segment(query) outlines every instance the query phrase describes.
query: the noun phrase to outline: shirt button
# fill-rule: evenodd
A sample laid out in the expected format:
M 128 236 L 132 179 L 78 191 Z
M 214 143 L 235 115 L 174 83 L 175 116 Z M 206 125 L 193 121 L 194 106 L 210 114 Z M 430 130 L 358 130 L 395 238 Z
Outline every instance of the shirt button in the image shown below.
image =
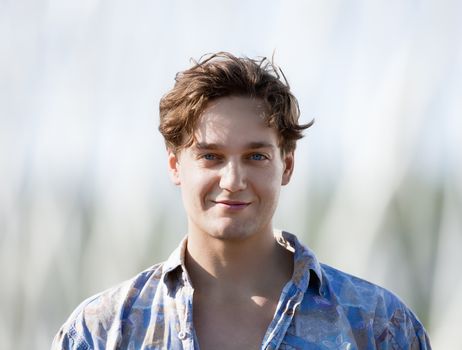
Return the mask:
M 186 337 L 186 333 L 184 331 L 180 331 L 178 334 L 178 337 L 182 340 L 184 340 Z

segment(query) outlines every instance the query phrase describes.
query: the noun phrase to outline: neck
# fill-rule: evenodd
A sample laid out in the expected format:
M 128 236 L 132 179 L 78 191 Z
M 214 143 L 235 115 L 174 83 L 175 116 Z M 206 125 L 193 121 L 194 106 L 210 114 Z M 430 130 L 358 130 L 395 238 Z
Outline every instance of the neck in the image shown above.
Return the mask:
M 278 288 L 289 280 L 293 267 L 293 255 L 275 242 L 272 231 L 242 239 L 231 240 L 217 239 L 207 235 L 190 232 L 188 238 L 186 257 L 186 265 L 196 292 L 203 292 L 237 296 L 242 295 L 259 295 L 264 296 L 274 290 L 277 284 Z

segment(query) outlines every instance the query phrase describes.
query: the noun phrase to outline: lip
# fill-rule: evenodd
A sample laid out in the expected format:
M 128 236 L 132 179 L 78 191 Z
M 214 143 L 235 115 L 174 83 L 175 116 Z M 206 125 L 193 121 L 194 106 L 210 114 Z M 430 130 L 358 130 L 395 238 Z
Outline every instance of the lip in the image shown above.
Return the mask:
M 228 209 L 241 209 L 245 208 L 251 204 L 251 202 L 238 201 L 232 200 L 218 200 L 216 201 L 211 201 L 215 204 L 224 207 Z

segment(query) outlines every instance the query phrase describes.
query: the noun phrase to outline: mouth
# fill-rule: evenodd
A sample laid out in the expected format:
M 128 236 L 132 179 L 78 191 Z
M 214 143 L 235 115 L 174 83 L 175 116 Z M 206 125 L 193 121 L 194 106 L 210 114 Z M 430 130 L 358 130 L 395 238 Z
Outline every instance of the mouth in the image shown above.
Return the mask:
M 240 201 L 228 200 L 219 200 L 215 201 L 211 201 L 215 204 L 221 207 L 223 207 L 227 209 L 241 209 L 245 208 L 251 204 L 251 202 Z

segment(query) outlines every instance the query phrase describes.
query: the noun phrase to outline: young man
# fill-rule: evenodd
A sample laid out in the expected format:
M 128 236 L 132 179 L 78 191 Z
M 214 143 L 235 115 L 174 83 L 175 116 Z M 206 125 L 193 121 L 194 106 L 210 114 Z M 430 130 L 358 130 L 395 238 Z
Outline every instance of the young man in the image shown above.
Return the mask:
M 294 235 L 273 229 L 272 220 L 281 187 L 289 182 L 294 166 L 295 142 L 311 124 L 298 125 L 299 112 L 297 101 L 275 67 L 266 60 L 256 61 L 246 58 L 239 58 L 227 53 L 218 53 L 205 59 L 177 75 L 175 87 L 160 101 L 160 130 L 166 141 L 171 179 L 181 190 L 188 221 L 188 235 L 166 262 L 153 266 L 127 282 L 84 301 L 74 312 L 58 333 L 53 344 L 54 349 L 361 349 L 431 349 L 425 330 L 412 312 L 395 296 L 382 288 L 319 263 L 313 253 L 302 245 Z

